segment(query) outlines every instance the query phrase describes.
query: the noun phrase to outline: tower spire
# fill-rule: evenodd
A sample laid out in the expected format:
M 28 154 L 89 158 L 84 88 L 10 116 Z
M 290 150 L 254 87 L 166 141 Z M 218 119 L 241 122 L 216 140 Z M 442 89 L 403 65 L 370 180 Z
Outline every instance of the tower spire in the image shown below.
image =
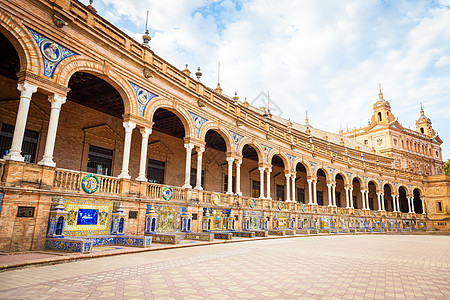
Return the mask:
M 150 46 L 148 44 L 151 39 L 150 34 L 149 36 L 148 25 L 148 20 L 149 12 L 147 9 L 146 21 L 145 28 L 145 32 L 143 36 L 142 35 L 143 42 L 143 46 L 150 48 Z
M 381 90 L 381 85 L 379 82 L 379 99 L 383 99 L 383 94 Z
M 424 111 L 422 106 L 422 102 L 420 102 L 420 106 L 421 108 L 420 112 L 421 116 L 424 116 Z
M 218 61 L 218 79 L 217 86 L 214 90 L 216 93 L 221 94 L 222 94 L 223 91 L 220 85 L 220 61 Z

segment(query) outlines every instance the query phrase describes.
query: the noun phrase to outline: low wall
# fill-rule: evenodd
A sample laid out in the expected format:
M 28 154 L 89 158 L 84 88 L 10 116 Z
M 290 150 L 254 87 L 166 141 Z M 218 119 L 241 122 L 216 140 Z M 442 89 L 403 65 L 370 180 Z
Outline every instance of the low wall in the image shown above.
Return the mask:
M 212 233 L 194 233 L 190 232 L 192 233 L 185 233 L 182 235 L 182 239 L 191 240 L 196 240 L 212 242 L 214 239 L 214 234 Z
M 214 239 L 220 239 L 231 240 L 233 235 L 232 233 L 228 232 L 213 232 L 214 236 Z
M 269 230 L 268 233 L 270 235 L 284 236 L 285 234 L 285 230 Z
M 61 251 L 70 252 L 74 252 L 89 253 L 92 251 L 93 243 L 92 241 L 80 239 L 53 238 L 47 238 L 45 244 L 45 249 Z
M 232 233 L 233 237 L 240 237 L 249 238 L 253 238 L 255 237 L 255 233 L 252 231 L 233 231 L 229 233 Z
M 255 234 L 255 237 L 268 237 L 268 231 L 264 230 L 257 230 L 252 232 L 256 233 Z
M 152 241 L 154 242 L 161 243 L 172 244 L 176 245 L 180 243 L 183 234 L 169 234 L 157 233 L 153 233 L 146 236 L 152 236 Z

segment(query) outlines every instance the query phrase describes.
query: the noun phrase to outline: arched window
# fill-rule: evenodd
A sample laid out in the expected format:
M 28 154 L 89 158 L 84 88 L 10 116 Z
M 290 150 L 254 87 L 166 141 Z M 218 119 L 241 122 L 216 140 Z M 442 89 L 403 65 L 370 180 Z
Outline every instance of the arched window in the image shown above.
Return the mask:
M 62 235 L 64 223 L 64 218 L 65 217 L 61 216 L 58 219 L 57 224 L 56 222 L 56 227 L 55 234 L 58 235 Z
M 119 222 L 119 233 L 123 233 L 124 231 L 124 218 L 121 218 Z
M 379 121 L 382 121 L 382 116 L 381 112 L 378 112 L 378 115 Z
M 424 134 L 424 130 L 422 126 L 420 129 L 420 131 L 423 135 Z

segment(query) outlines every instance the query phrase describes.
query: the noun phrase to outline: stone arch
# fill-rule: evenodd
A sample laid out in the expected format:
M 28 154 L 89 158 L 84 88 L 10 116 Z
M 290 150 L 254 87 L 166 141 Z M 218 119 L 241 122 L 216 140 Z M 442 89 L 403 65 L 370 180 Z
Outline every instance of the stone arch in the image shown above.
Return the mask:
M 265 162 L 264 151 L 261 145 L 250 138 L 246 137 L 244 137 L 240 142 L 238 146 L 238 149 L 237 154 L 238 154 L 242 156 L 242 153 L 244 146 L 248 144 L 249 145 L 253 147 L 256 151 L 258 155 L 258 162 L 261 163 Z
M 382 189 L 384 193 L 384 189 L 385 185 L 388 185 L 391 191 L 391 193 L 392 195 L 397 193 L 397 189 L 395 187 L 392 183 L 388 181 L 384 181 L 382 184 Z
M 416 189 L 419 191 L 421 197 L 425 196 L 424 195 L 423 188 L 418 186 L 413 186 L 411 189 L 411 194 L 413 194 Z
M 412 194 L 411 193 L 410 189 L 407 187 L 408 186 L 402 183 L 401 183 L 397 186 L 396 193 L 400 194 L 399 193 L 399 191 L 402 186 L 404 188 L 406 192 L 406 196 L 408 197 Z
M 43 71 L 42 61 L 40 51 L 31 34 L 23 25 L 22 23 L 18 21 L 13 17 L 0 10 L 0 32 L 9 40 L 16 50 L 18 54 L 20 62 L 20 72 L 28 71 L 37 75 L 41 75 Z
M 336 181 L 336 177 L 338 174 L 342 177 L 344 181 L 344 185 L 348 185 L 349 183 L 349 179 L 345 173 L 339 170 L 336 170 L 333 175 L 332 178 L 335 183 Z
M 284 153 L 279 150 L 272 149 L 272 150 L 269 154 L 267 163 L 272 162 L 273 157 L 276 155 L 278 155 L 281 159 L 283 161 L 284 167 L 286 171 L 290 171 L 290 164 L 288 156 Z
M 366 185 L 368 189 L 368 187 L 370 182 L 374 183 L 377 192 L 381 189 L 380 186 L 380 185 L 377 180 L 373 179 L 374 178 L 370 178 L 367 180 L 367 184 Z
M 119 74 L 111 67 L 93 60 L 75 55 L 64 60 L 56 67 L 54 74 L 54 80 L 61 85 L 67 87 L 72 75 L 77 72 L 84 72 L 92 74 L 104 80 L 113 86 L 121 96 L 124 106 L 124 114 L 138 115 L 138 110 L 136 96 L 130 84 Z
M 314 176 L 316 177 L 318 176 L 317 173 L 320 168 L 325 174 L 326 176 L 326 181 L 330 181 L 332 177 L 332 175 L 327 167 L 323 165 L 316 165 L 314 172 Z
M 356 174 L 353 174 L 350 179 L 350 183 L 353 183 L 353 181 L 355 178 L 359 181 L 361 189 L 366 188 L 366 185 L 363 179 L 360 175 Z
M 145 111 L 144 118 L 152 122 L 154 114 L 157 109 L 161 108 L 166 109 L 170 111 L 176 115 L 181 121 L 185 129 L 185 138 L 195 138 L 195 130 L 194 126 L 193 121 L 188 111 L 181 107 L 176 100 L 169 99 L 162 97 L 154 97 L 147 106 Z
M 309 177 L 312 176 L 313 172 L 310 164 L 309 163 L 304 161 L 300 158 L 296 158 L 293 163 L 293 168 L 295 172 L 297 166 L 299 163 L 303 165 L 307 172 L 307 176 Z
M 219 133 L 224 139 L 226 144 L 227 152 L 229 152 L 233 151 L 234 147 L 234 141 L 231 135 L 228 130 L 225 130 L 219 126 L 218 122 L 214 121 L 208 121 L 204 123 L 200 129 L 199 136 L 200 141 L 205 141 L 206 135 L 209 130 L 213 130 Z

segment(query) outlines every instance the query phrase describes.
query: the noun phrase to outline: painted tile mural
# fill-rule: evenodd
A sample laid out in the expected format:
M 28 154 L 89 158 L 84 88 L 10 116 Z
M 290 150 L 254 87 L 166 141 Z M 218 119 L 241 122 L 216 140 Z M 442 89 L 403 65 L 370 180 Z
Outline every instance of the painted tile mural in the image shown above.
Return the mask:
M 157 232 L 161 233 L 166 232 L 174 232 L 178 231 L 181 227 L 181 215 L 183 211 L 186 211 L 186 208 L 179 207 L 175 207 L 160 205 L 154 205 L 153 208 L 158 214 L 158 225 Z M 151 205 L 148 205 L 147 210 L 149 210 Z
M 65 236 L 78 236 L 101 235 L 110 235 L 111 222 L 113 209 L 113 202 L 111 201 L 87 199 L 68 199 L 63 199 L 66 211 L 68 211 L 67 220 L 64 232 Z

